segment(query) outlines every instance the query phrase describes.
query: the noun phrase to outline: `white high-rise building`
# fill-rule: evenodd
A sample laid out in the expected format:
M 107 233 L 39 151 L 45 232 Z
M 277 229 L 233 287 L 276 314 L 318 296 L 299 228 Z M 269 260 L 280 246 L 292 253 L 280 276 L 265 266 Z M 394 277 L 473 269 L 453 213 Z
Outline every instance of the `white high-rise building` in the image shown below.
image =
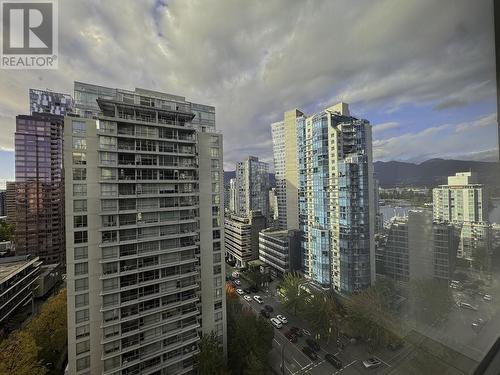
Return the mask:
M 75 83 L 76 110 L 85 117 L 66 117 L 64 132 L 68 307 L 68 374 L 185 374 L 193 372 L 194 356 L 199 352 L 198 345 L 201 334 L 215 332 L 225 352 L 226 340 L 223 246 L 223 208 L 222 135 L 215 131 L 215 108 L 188 102 L 182 97 L 141 89 L 130 91 Z
M 483 185 L 478 183 L 477 175 L 472 172 L 460 172 L 448 177 L 448 184 L 433 189 L 433 214 L 434 220 L 453 223 L 461 227 L 460 241 L 457 256 L 461 258 L 470 259 L 474 258 L 474 250 L 480 247 L 484 247 L 489 252 L 491 244 L 491 226 L 488 222 L 488 198 Z

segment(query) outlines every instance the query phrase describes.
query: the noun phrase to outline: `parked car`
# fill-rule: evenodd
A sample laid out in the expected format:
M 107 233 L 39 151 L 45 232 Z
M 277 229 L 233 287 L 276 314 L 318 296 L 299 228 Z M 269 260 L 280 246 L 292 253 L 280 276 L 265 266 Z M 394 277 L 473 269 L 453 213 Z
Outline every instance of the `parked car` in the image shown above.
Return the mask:
M 290 342 L 295 343 L 298 341 L 297 337 L 293 332 L 289 330 L 284 334 L 285 336 Z
M 302 348 L 302 352 L 307 355 L 310 359 L 314 361 L 315 360 L 319 357 L 317 355 L 310 347 L 306 346 Z
M 242 285 L 241 284 L 241 281 L 237 279 L 233 281 L 235 282 L 234 283 L 238 286 Z
M 283 323 L 283 324 L 287 324 L 288 322 L 286 317 L 282 315 L 278 315 L 275 317 Z
M 241 289 L 236 289 L 236 291 L 239 295 L 243 295 L 244 293 L 245 292 Z
M 343 367 L 341 360 L 334 355 L 333 355 L 329 353 L 325 355 L 325 360 L 327 361 L 335 367 L 335 368 L 340 369 Z
M 271 313 L 272 312 L 274 311 L 273 307 L 269 305 L 265 305 L 264 307 L 267 311 Z
M 245 288 L 243 289 L 244 293 L 248 294 L 252 293 L 251 292 L 250 288 Z
M 250 287 L 251 292 L 255 293 L 259 291 L 259 288 L 256 286 L 254 285 Z
M 261 315 L 264 317 L 269 319 L 270 318 L 270 314 L 267 310 L 263 309 L 261 310 L 260 311 Z
M 313 339 L 309 338 L 305 340 L 308 345 L 312 349 L 317 352 L 319 352 L 321 348 L 320 347 L 319 343 Z
M 471 323 L 472 328 L 475 329 L 480 330 L 485 323 L 485 321 L 481 318 L 479 318 L 475 320 Z
M 253 297 L 253 298 L 257 303 L 262 304 L 263 304 L 263 301 L 261 297 L 257 295 L 256 295 L 254 296 Z
M 381 361 L 374 357 L 372 357 L 365 360 L 364 359 L 363 364 L 365 368 L 369 369 L 373 369 L 379 367 L 382 363 Z
M 486 294 L 483 296 L 483 300 L 488 301 L 492 301 L 492 296 L 488 294 Z
M 306 329 L 302 329 L 302 334 L 305 336 L 311 336 L 311 333 L 307 330 Z
M 294 333 L 297 337 L 302 337 L 303 335 L 302 330 L 299 328 L 295 326 L 294 326 L 290 328 L 290 331 Z
M 278 329 L 282 328 L 282 324 L 279 320 L 275 318 L 271 318 L 270 321 L 273 326 Z
M 475 311 L 479 310 L 478 309 L 477 307 L 465 302 L 458 301 L 457 304 L 457 306 L 462 308 L 469 309 Z
M 247 302 L 251 302 L 252 300 L 252 298 L 248 295 L 244 295 L 243 297 Z

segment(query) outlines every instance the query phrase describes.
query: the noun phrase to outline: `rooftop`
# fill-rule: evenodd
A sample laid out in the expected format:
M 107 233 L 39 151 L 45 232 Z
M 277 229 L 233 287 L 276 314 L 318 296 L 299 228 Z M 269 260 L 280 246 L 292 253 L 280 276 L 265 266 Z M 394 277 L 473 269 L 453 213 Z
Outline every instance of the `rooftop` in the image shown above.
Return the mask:
M 24 256 L 14 256 L 16 257 L 0 258 L 0 284 L 4 282 L 11 277 L 23 269 L 27 266 L 33 263 L 38 262 L 38 258 L 29 259 Z

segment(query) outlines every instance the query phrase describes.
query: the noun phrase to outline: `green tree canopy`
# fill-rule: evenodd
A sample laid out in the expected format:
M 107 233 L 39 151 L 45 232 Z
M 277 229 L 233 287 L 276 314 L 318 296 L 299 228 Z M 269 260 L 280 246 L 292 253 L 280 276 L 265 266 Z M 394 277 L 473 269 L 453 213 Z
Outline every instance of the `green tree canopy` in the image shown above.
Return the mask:
M 296 273 L 285 273 L 281 285 L 281 300 L 283 305 L 285 309 L 295 315 L 299 312 L 302 312 L 305 306 L 307 293 L 303 291 L 300 287 L 305 280 Z
M 229 372 L 225 366 L 222 350 L 217 340 L 216 334 L 213 331 L 210 335 L 204 334 L 200 342 L 200 353 L 196 356 L 195 363 L 195 370 L 198 375 L 228 375 Z

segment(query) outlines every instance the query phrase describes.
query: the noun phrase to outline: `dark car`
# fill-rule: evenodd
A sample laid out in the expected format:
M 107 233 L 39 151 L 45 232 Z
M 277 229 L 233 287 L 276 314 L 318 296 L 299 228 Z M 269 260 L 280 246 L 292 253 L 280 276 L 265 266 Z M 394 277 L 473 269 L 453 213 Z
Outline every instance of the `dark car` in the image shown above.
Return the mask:
M 310 339 L 306 339 L 306 342 L 309 347 L 315 351 L 318 352 L 320 351 L 320 346 L 318 342 L 314 340 L 309 338 Z
M 329 353 L 325 355 L 325 360 L 327 361 L 335 367 L 335 368 L 340 369 L 342 368 L 342 364 L 341 360 L 334 355 L 333 355 Z
M 260 312 L 262 316 L 264 316 L 266 318 L 270 318 L 270 314 L 267 310 L 263 309 Z
M 257 293 L 259 290 L 260 289 L 256 286 L 252 286 L 251 285 L 250 290 L 252 293 Z
M 273 307 L 269 305 L 265 305 L 264 307 L 266 311 L 271 312 L 269 313 L 273 312 Z
M 302 348 L 302 352 L 306 355 L 312 360 L 316 360 L 318 358 L 317 354 L 309 347 L 307 346 Z
M 285 336 L 290 342 L 295 343 L 297 342 L 297 336 L 290 330 L 284 334 Z
M 243 291 L 247 294 L 251 294 L 251 289 L 249 288 L 244 288 Z
M 302 330 L 300 328 L 293 326 L 290 329 L 290 331 L 294 333 L 297 337 L 302 337 L 303 335 Z

